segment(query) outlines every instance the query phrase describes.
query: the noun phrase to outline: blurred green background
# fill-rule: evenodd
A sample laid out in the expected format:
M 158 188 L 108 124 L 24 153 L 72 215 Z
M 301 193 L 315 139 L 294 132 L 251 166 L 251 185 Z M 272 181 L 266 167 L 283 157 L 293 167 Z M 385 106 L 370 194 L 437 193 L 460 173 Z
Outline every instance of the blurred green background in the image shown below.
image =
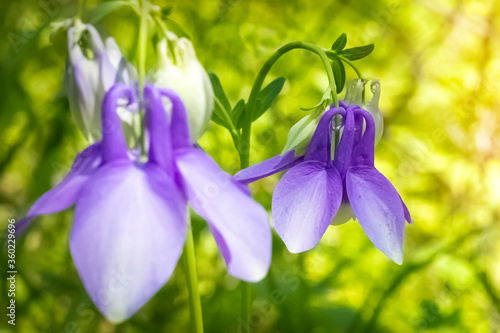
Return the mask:
M 245 323 L 240 314 L 240 282 L 228 274 L 204 220 L 193 218 L 203 312 L 206 332 L 500 332 L 500 143 L 500 12 L 498 1 L 441 0 L 395 1 L 210 0 L 154 2 L 158 5 L 174 4 L 172 18 L 190 32 L 198 57 L 207 70 L 218 75 L 232 103 L 247 97 L 255 76 L 267 57 L 284 43 L 295 40 L 311 41 L 328 48 L 341 32 L 347 32 L 349 47 L 375 42 L 374 53 L 356 64 L 366 77 L 380 78 L 382 86 L 381 108 L 384 114 L 386 130 L 376 152 L 376 165 L 394 184 L 412 212 L 414 223 L 406 228 L 404 265 L 394 265 L 371 244 L 356 221 L 330 228 L 317 248 L 304 254 L 290 254 L 277 236 L 273 241 L 273 263 L 267 278 L 253 286 L 255 299 L 250 323 Z M 77 152 L 87 144 L 71 120 L 68 103 L 61 88 L 65 58 L 49 43 L 50 23 L 75 15 L 78 5 L 70 0 L 2 0 L 0 7 L 0 224 L 2 239 L 0 282 L 1 332 L 190 332 L 190 323 L 185 274 L 180 264 L 167 284 L 130 321 L 117 326 L 107 323 L 89 300 L 72 261 L 68 246 L 73 210 L 38 218 L 17 243 L 17 326 L 9 326 L 4 312 L 7 305 L 5 230 L 8 218 L 20 218 L 37 198 L 65 176 Z M 282 75 L 288 79 L 276 105 L 254 124 L 251 163 L 255 163 L 281 152 L 289 128 L 305 114 L 299 107 L 311 107 L 319 101 L 328 82 L 317 56 L 296 50 L 282 58 L 273 69 L 268 80 Z M 105 17 L 97 26 L 103 36 L 114 36 L 126 57 L 134 64 L 138 22 L 135 13 L 125 7 Z M 230 173 L 238 171 L 239 157 L 226 130 L 214 123 L 199 143 Z M 255 198 L 269 210 L 273 188 L 279 179 L 279 174 L 252 184 Z M 155 54 L 151 45 L 148 54 L 148 69 L 154 65 Z M 87 0 L 87 10 L 96 9 L 98 2 Z

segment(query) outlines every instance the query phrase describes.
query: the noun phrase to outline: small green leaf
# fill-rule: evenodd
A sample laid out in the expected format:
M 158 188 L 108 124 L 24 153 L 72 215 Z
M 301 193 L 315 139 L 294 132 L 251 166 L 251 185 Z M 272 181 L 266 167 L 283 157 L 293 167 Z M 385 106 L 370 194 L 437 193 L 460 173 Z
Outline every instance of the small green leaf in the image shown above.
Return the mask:
M 370 54 L 373 50 L 374 48 L 374 44 L 370 44 L 364 46 L 351 48 L 343 50 L 340 54 L 349 60 L 354 61 L 352 60 L 357 60 L 365 57 Z
M 282 89 L 284 85 L 285 81 L 285 77 L 279 77 L 273 81 L 260 92 L 257 98 L 257 100 L 259 103 L 258 107 L 256 107 L 252 116 L 252 121 L 257 120 L 263 113 L 269 109 L 278 96 Z
M 346 46 L 347 38 L 345 33 L 342 33 L 333 44 L 331 48 L 331 50 L 335 51 L 336 52 L 341 52 L 344 48 Z
M 128 6 L 135 10 L 135 11 L 139 11 L 139 5 L 137 1 L 107 1 L 100 4 L 92 13 L 88 21 L 91 24 L 95 24 L 100 21 L 106 16 L 112 12 L 121 8 L 121 7 Z
M 210 73 L 209 76 L 213 89 L 215 97 L 218 98 L 218 99 L 227 112 L 228 112 L 232 109 L 228 99 L 223 89 L 219 79 L 215 73 Z
M 231 113 L 231 117 L 233 122 L 233 124 L 238 124 L 239 126 L 239 121 L 241 117 L 241 116 L 244 112 L 246 106 L 244 101 L 242 98 L 235 106 L 232 111 Z M 235 126 L 239 129 L 241 127 Z
M 164 19 L 165 18 L 172 14 L 174 6 L 173 7 L 172 3 L 161 8 L 161 15 Z
M 336 59 L 338 58 L 338 54 L 335 53 L 330 51 L 327 51 L 325 52 L 328 58 L 334 60 L 332 59 Z
M 332 70 L 334 75 L 337 93 L 337 94 L 341 92 L 342 91 L 345 84 L 346 79 L 346 75 L 344 65 L 338 58 L 333 58 L 332 61 Z
M 216 123 L 228 129 L 229 129 L 228 126 L 227 122 L 222 119 L 214 112 L 213 114 L 212 112 L 211 120 Z
M 180 37 L 184 37 L 190 40 L 192 40 L 192 36 L 188 31 L 184 30 L 182 26 L 168 17 L 162 17 L 169 30 L 173 32 L 176 36 Z
M 211 119 L 216 123 L 226 128 L 230 131 L 232 130 L 232 120 L 230 114 L 231 110 L 231 106 L 224 92 L 221 84 L 219 79 L 214 73 L 210 73 L 209 76 L 212 86 L 214 93 L 214 110 Z

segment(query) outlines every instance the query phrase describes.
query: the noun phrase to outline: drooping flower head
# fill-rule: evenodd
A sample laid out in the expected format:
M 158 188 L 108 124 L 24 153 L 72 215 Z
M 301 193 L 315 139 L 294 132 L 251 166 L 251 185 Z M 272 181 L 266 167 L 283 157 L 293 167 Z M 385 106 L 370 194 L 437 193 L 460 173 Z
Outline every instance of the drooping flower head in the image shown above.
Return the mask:
M 403 257 L 402 249 L 405 219 L 410 222 L 409 212 L 394 187 L 374 166 L 375 123 L 371 114 L 357 106 L 341 103 L 340 107 L 331 109 L 323 115 L 303 157 L 296 157 L 290 152 L 244 170 L 235 175 L 235 179 L 247 183 L 283 170 L 288 170 L 277 185 L 273 195 L 272 212 L 275 229 L 291 252 L 302 252 L 310 249 L 318 243 L 330 224 L 338 224 L 346 221 L 355 216 L 374 245 L 396 263 L 401 264 Z M 334 159 L 331 155 L 332 135 L 332 122 L 335 116 L 341 116 L 343 131 Z
M 116 83 L 126 83 L 130 85 L 134 84 L 136 75 L 133 67 L 123 58 L 114 38 L 108 38 L 104 43 L 97 31 L 91 24 L 85 24 L 75 21 L 74 25 L 68 29 L 68 57 L 65 76 L 65 89 L 69 100 L 70 108 L 73 118 L 79 128 L 88 140 L 92 143 L 99 141 L 101 137 L 101 105 L 106 92 Z M 119 114 L 126 127 L 126 131 L 131 131 L 133 114 L 120 107 Z M 135 107 L 131 104 L 128 111 Z
M 185 109 L 180 98 L 171 90 L 161 90 L 149 85 L 144 90 L 145 119 L 149 145 L 147 162 L 143 162 L 130 153 L 126 144 L 117 110 L 121 102 L 134 103 L 135 95 L 129 85 L 119 84 L 112 87 L 105 96 L 102 111 L 102 140 L 86 149 L 77 156 L 70 172 L 57 186 L 43 195 L 31 208 L 25 217 L 18 222 L 17 232 L 22 232 L 36 216 L 61 211 L 75 204 L 75 217 L 70 242 L 71 254 L 86 289 L 99 310 L 112 322 L 120 322 L 131 316 L 165 284 L 175 267 L 183 247 L 187 224 L 187 199 L 196 211 L 206 219 L 229 269 L 230 274 L 247 281 L 261 280 L 268 270 L 271 254 L 271 234 L 265 210 L 252 199 L 247 189 L 218 168 L 217 164 L 190 141 Z M 170 102 L 171 112 L 165 112 L 163 100 L 165 96 Z
M 181 98 L 186 106 L 191 140 L 195 142 L 201 137 L 207 127 L 212 115 L 214 104 L 214 96 L 212 87 L 208 76 L 205 70 L 196 57 L 195 51 L 191 42 L 185 38 L 179 38 L 172 33 L 169 33 L 168 39 L 161 40 L 158 44 L 158 63 L 157 70 L 154 75 L 154 82 L 156 86 L 173 89 Z

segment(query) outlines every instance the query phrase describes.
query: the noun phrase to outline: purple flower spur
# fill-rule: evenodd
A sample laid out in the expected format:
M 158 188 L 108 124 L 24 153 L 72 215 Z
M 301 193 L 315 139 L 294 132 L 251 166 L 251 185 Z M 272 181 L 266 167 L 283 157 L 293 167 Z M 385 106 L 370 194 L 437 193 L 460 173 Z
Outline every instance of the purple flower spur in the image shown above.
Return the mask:
M 147 86 L 144 91 L 145 119 L 149 145 L 147 162 L 141 162 L 130 153 L 125 141 L 120 120 L 116 111 L 120 100 L 132 103 L 135 95 L 129 86 L 118 84 L 112 87 L 104 98 L 102 110 L 102 140 L 84 150 L 77 156 L 70 172 L 60 183 L 41 197 L 17 225 L 18 232 L 22 232 L 36 216 L 61 211 L 75 204 L 75 216 L 70 242 L 70 249 L 75 265 L 90 296 L 102 313 L 112 322 L 120 322 L 131 316 L 165 284 L 173 271 L 182 252 L 187 226 L 187 202 L 206 220 L 228 267 L 229 273 L 246 281 L 258 281 L 266 275 L 271 260 L 271 233 L 267 215 L 264 209 L 252 199 L 247 188 L 234 180 L 219 168 L 214 161 L 190 141 L 186 111 L 180 99 L 173 91 Z M 171 110 L 166 112 L 163 99 L 168 99 Z
M 355 105 L 348 106 L 341 102 L 341 107 L 330 109 L 323 115 L 303 157 L 295 157 L 292 151 L 268 160 L 237 173 L 234 178 L 244 183 L 251 182 L 283 170 L 288 170 L 276 186 L 272 202 L 272 213 L 275 229 L 286 245 L 290 252 L 297 253 L 311 249 L 318 243 L 330 224 L 339 224 L 347 221 L 352 217 L 357 218 L 366 234 L 376 247 L 396 263 L 401 264 L 403 260 L 403 244 L 405 221 L 412 221 L 409 212 L 395 188 L 386 177 L 376 170 L 374 163 L 375 124 L 371 114 Z M 333 160 L 331 156 L 332 134 L 332 121 L 336 115 L 342 117 L 343 133 Z

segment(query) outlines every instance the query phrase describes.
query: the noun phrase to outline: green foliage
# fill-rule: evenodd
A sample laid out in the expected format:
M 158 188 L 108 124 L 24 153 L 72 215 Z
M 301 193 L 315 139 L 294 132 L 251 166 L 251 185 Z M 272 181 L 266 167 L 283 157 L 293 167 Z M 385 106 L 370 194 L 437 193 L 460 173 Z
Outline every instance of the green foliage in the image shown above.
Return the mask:
M 357 47 L 346 49 L 344 49 L 341 53 L 340 51 L 340 55 L 348 59 L 349 60 L 358 60 L 363 58 L 369 55 L 374 49 L 374 44 L 368 44 L 368 45 Z
M 207 70 L 218 74 L 225 92 L 215 92 L 223 108 L 215 110 L 214 122 L 199 143 L 228 173 L 239 170 L 239 159 L 228 131 L 222 125 L 239 124 L 254 79 L 268 56 L 287 41 L 306 40 L 328 47 L 341 30 L 349 36 L 349 46 L 377 43 L 377 51 L 359 63 L 366 78 L 381 78 L 382 93 L 380 103 L 387 129 L 376 150 L 376 166 L 393 183 L 411 211 L 414 221 L 406 230 L 404 265 L 391 264 L 371 243 L 356 220 L 329 228 L 319 245 L 306 253 L 290 254 L 278 236 L 273 237 L 273 265 L 266 279 L 252 286 L 254 299 L 251 324 L 240 321 L 240 283 L 229 275 L 206 222 L 195 216 L 192 220 L 206 332 L 303 333 L 498 332 L 500 328 L 500 226 L 497 219 L 500 215 L 500 133 L 498 65 L 500 15 L 494 1 L 426 3 L 426 7 L 398 1 L 312 1 L 288 0 L 262 1 L 192 1 L 177 1 L 169 18 L 191 31 L 197 55 Z M 62 87 L 65 60 L 49 42 L 50 22 L 61 21 L 77 13 L 76 1 L 52 7 L 52 15 L 43 10 L 43 4 L 59 4 L 63 1 L 7 0 L 1 4 L 0 74 L 0 230 L 4 233 L 8 218 L 21 218 L 36 198 L 55 185 L 67 172 L 76 154 L 88 145 L 73 123 Z M 0 322 L 0 332 L 65 332 L 98 333 L 189 332 L 190 322 L 184 271 L 180 264 L 166 285 L 128 322 L 118 325 L 107 323 L 89 299 L 68 252 L 74 211 L 70 210 L 37 218 L 16 243 L 17 278 L 16 327 L 9 326 L 4 317 Z M 271 71 L 271 77 L 287 77 L 287 89 L 252 126 L 251 165 L 282 152 L 289 129 L 307 114 L 298 108 L 318 103 L 327 86 L 323 65 L 310 52 L 296 51 L 281 58 Z M 114 36 L 124 55 L 136 54 L 137 13 L 124 7 L 103 16 L 96 28 L 105 36 Z M 276 175 L 250 185 L 254 197 L 271 212 L 272 192 L 281 175 Z M 6 309 L 6 252 L 0 252 L 0 308 Z M 155 65 L 154 47 L 149 46 L 147 71 Z M 87 13 L 101 5 L 98 0 L 86 0 Z M 341 52 L 327 50 L 330 59 L 335 52 L 348 60 L 345 46 Z M 354 78 L 356 74 L 347 66 L 346 78 Z M 164 6 L 168 1 L 157 1 L 156 5 Z
M 140 14 L 140 9 L 138 1 L 125 1 L 115 0 L 113 1 L 107 1 L 102 3 L 93 11 L 92 11 L 91 15 L 88 20 L 88 23 L 92 24 L 96 24 L 102 20 L 106 16 L 115 11 L 124 7 L 129 7 L 136 11 L 136 13 Z
M 212 116 L 212 120 L 216 123 L 227 128 L 231 133 L 238 123 L 244 109 L 244 101 L 240 100 L 233 109 L 223 89 L 219 79 L 216 74 L 210 72 L 209 77 L 213 88 L 214 94 L 214 110 Z
M 269 109 L 280 93 L 284 85 L 285 81 L 285 77 L 280 77 L 271 82 L 270 84 L 260 91 L 257 100 L 258 106 L 254 112 L 252 116 L 252 121 L 257 120 L 263 113 Z
M 331 48 L 331 50 L 337 53 L 341 52 L 344 48 L 346 45 L 347 41 L 347 37 L 346 33 L 342 33 L 333 44 Z
M 337 91 L 337 93 L 339 93 L 343 90 L 346 80 L 346 75 L 344 65 L 337 57 L 334 57 L 330 60 L 332 60 L 332 70 L 334 74 Z

